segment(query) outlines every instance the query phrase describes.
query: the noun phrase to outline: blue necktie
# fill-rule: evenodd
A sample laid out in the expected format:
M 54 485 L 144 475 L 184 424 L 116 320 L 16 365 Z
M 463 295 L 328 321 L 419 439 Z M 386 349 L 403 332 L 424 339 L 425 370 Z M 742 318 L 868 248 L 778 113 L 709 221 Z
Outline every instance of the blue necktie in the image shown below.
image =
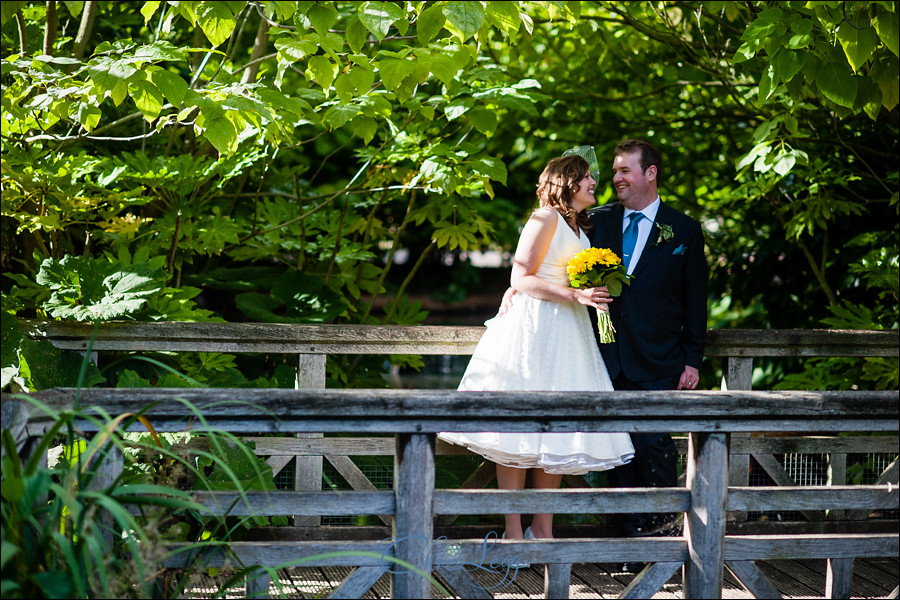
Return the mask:
M 625 230 L 623 234 L 623 264 L 628 268 L 635 248 L 639 230 L 639 222 L 645 216 L 640 212 L 634 212 L 629 215 L 630 222 Z

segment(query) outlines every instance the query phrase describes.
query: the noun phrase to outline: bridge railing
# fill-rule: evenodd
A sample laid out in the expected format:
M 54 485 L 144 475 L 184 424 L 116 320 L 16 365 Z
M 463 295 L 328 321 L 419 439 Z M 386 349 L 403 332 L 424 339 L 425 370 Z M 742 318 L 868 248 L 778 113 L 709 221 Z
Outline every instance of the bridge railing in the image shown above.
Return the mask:
M 761 536 L 725 534 L 728 510 L 860 510 L 897 509 L 897 485 L 748 488 L 728 485 L 730 436 L 747 432 L 897 432 L 900 422 L 896 392 L 770 392 L 756 391 L 602 392 L 574 395 L 555 392 L 460 392 L 444 390 L 246 390 L 210 389 L 81 389 L 79 402 L 117 416 L 140 408 L 158 432 L 208 428 L 236 432 L 395 434 L 393 491 L 337 491 L 252 493 L 247 503 L 226 492 L 197 494 L 211 514 L 256 515 L 386 514 L 392 516 L 392 537 L 385 541 L 302 541 L 233 542 L 226 553 L 244 564 L 277 566 L 308 557 L 307 565 L 356 565 L 334 597 L 358 597 L 385 573 L 392 572 L 394 598 L 430 597 L 430 583 L 410 570 L 394 568 L 386 557 L 398 558 L 425 572 L 437 571 L 464 597 L 488 597 L 464 566 L 494 565 L 499 577 L 514 577 L 515 572 L 500 572 L 518 561 L 547 564 L 546 596 L 567 597 L 572 563 L 630 561 L 652 562 L 625 591 L 622 597 L 650 597 L 682 565 L 685 598 L 720 598 L 725 564 L 758 597 L 772 597 L 776 589 L 755 565 L 756 560 L 827 558 L 830 570 L 828 598 L 849 594 L 851 561 L 856 557 L 895 557 L 900 549 L 897 533 L 809 533 Z M 687 478 L 685 488 L 490 491 L 435 489 L 434 445 L 437 431 L 570 431 L 688 432 Z M 685 526 L 682 537 L 646 538 L 577 538 L 529 541 L 493 540 L 434 540 L 433 519 L 436 514 L 517 513 L 577 513 L 684 512 Z M 57 389 L 29 394 L 54 409 L 71 407 L 77 390 Z M 4 396 L 3 403 L 18 402 L 32 431 L 39 431 L 47 416 L 16 397 Z M 180 566 L 200 559 L 223 565 L 227 554 L 197 556 L 187 551 L 170 560 L 167 566 Z M 205 425 L 194 421 L 178 399 L 188 400 L 205 415 Z M 364 556 L 327 555 L 337 550 L 374 553 Z M 98 427 L 87 420 L 77 425 L 87 432 Z M 897 482 L 896 459 L 888 477 Z

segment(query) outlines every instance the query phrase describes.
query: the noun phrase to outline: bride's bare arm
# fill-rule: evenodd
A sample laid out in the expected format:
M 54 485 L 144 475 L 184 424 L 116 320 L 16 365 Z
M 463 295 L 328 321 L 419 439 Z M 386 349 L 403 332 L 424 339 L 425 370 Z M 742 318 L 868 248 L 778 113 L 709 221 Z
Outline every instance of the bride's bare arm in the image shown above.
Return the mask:
M 545 256 L 559 221 L 554 208 L 544 207 L 536 211 L 525 225 L 521 234 L 513 263 L 511 275 L 511 286 L 515 291 L 525 293 L 532 297 L 555 301 L 573 302 L 598 308 L 608 301 L 608 296 L 602 288 L 579 289 L 555 284 L 538 277 L 536 273 Z

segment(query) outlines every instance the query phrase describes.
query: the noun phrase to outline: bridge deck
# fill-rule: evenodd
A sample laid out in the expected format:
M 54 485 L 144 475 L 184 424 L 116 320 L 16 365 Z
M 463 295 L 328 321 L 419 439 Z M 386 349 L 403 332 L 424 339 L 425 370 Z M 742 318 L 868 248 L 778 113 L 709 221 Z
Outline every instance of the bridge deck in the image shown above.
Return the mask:
M 826 560 L 796 560 L 760 561 L 759 567 L 785 598 L 824 598 L 826 571 Z M 279 571 L 282 589 L 273 584 L 269 588 L 270 597 L 301 598 L 326 598 L 351 571 L 351 567 L 332 567 L 304 568 L 297 567 Z M 636 575 L 617 571 L 617 564 L 573 564 L 570 598 L 616 598 Z M 897 586 L 900 569 L 900 559 L 866 559 L 854 560 L 852 587 L 852 598 L 887 598 Z M 543 566 L 537 565 L 525 570 L 521 570 L 509 586 L 488 592 L 495 598 L 544 598 Z M 726 568 L 722 598 L 739 599 L 754 598 Z M 197 581 L 190 598 L 210 598 L 225 576 L 221 574 L 215 579 L 204 575 Z M 680 569 L 652 598 L 656 599 L 682 598 Z M 390 598 L 390 575 L 385 575 L 362 597 L 370 599 Z M 236 587 L 229 591 L 227 598 L 245 598 L 244 588 Z M 486 587 L 497 583 L 485 576 L 480 576 Z M 434 589 L 433 598 L 444 597 Z

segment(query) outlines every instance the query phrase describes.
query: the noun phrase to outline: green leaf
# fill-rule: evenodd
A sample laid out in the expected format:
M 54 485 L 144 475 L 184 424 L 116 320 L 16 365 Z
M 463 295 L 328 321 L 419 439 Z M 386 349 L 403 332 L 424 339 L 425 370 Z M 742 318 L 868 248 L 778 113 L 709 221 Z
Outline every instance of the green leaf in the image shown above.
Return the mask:
M 380 41 L 386 36 L 392 24 L 399 19 L 403 17 L 404 14 L 401 8 L 392 2 L 376 1 L 366 1 L 358 8 L 358 16 L 363 25 Z
M 152 69 L 148 71 L 148 78 L 162 93 L 168 101 L 168 102 L 177 107 L 183 102 L 188 90 L 188 83 L 180 76 L 170 71 L 163 69 Z
M 466 113 L 466 117 L 474 126 L 478 131 L 489 136 L 494 132 L 497 126 L 497 115 L 496 111 L 481 107 L 477 107 L 470 110 Z
M 338 16 L 337 11 L 332 3 L 317 2 L 305 13 L 316 32 L 322 35 L 326 35 L 331 27 L 336 21 Z
M 475 171 L 486 175 L 495 181 L 499 181 L 502 185 L 506 185 L 507 179 L 507 170 L 506 166 L 501 159 L 494 157 L 483 157 L 474 163 L 473 167 Z
M 145 25 L 149 22 L 158 9 L 162 2 L 158 0 L 151 0 L 149 1 L 145 1 L 140 11 L 141 15 L 144 17 L 144 21 Z
M 876 36 L 871 27 L 867 27 L 861 30 L 850 25 L 847 21 L 843 21 L 837 30 L 837 37 L 851 66 L 855 72 L 868 61 L 875 49 L 877 40 Z
M 443 27 L 446 19 L 439 3 L 430 3 L 419 15 L 416 22 L 416 30 L 419 43 L 426 46 L 432 39 L 434 39 Z
M 391 58 L 385 58 L 378 62 L 378 68 L 382 81 L 387 89 L 395 92 L 405 78 L 414 73 L 417 64 L 412 60 L 407 60 Z
M 351 130 L 367 144 L 373 139 L 375 134 L 377 131 L 377 122 L 373 118 L 361 115 L 354 118 L 350 123 Z
M 230 155 L 236 150 L 237 144 L 237 136 L 233 123 L 225 116 L 217 116 L 213 118 L 206 120 L 203 125 L 203 135 L 221 155 Z
M 339 67 L 327 57 L 322 55 L 318 55 L 310 58 L 308 68 L 314 79 L 322 88 L 327 90 L 331 85 L 337 75 Z
M 508 34 L 515 34 L 518 30 L 521 22 L 516 2 L 488 0 L 486 18 L 496 27 Z
M 346 26 L 346 31 L 345 35 L 349 46 L 353 53 L 359 53 L 364 46 L 368 32 L 366 28 L 357 16 L 351 17 Z
M 816 76 L 816 85 L 823 95 L 836 104 L 848 108 L 852 108 L 856 98 L 858 87 L 857 81 L 846 68 L 844 61 L 836 61 L 832 52 L 831 59 L 824 61 Z
M 780 50 L 776 55 L 774 60 L 775 70 L 775 74 L 777 78 L 784 82 L 788 82 L 792 80 L 795 75 L 800 72 L 806 64 L 807 60 L 807 53 L 804 51 L 794 51 L 785 48 Z
M 446 27 L 463 42 L 474 35 L 482 26 L 485 20 L 485 11 L 481 2 L 475 1 L 464 0 L 451 2 L 444 5 L 443 10 L 445 16 L 447 20 Z
M 154 85 L 150 82 L 145 80 L 138 80 L 129 83 L 129 91 L 134 102 L 143 115 L 145 120 L 151 122 L 159 116 L 164 100 L 162 92 Z M 185 85 L 185 92 L 187 88 Z
M 230 37 L 235 27 L 236 21 L 228 2 L 214 1 L 203 1 L 197 6 L 195 14 L 199 25 L 213 47 L 217 47 Z
M 309 39 L 299 39 L 287 37 L 280 37 L 275 42 L 275 47 L 280 55 L 292 61 L 299 61 L 308 55 L 316 54 L 319 46 L 313 41 Z
M 900 56 L 900 13 L 897 12 L 896 5 L 894 11 L 890 11 L 878 4 L 875 5 L 876 15 L 873 22 L 876 31 L 883 44 L 896 56 Z
M 332 129 L 336 129 L 344 125 L 359 114 L 359 107 L 355 105 L 338 104 L 328 108 L 324 116 L 325 123 Z

